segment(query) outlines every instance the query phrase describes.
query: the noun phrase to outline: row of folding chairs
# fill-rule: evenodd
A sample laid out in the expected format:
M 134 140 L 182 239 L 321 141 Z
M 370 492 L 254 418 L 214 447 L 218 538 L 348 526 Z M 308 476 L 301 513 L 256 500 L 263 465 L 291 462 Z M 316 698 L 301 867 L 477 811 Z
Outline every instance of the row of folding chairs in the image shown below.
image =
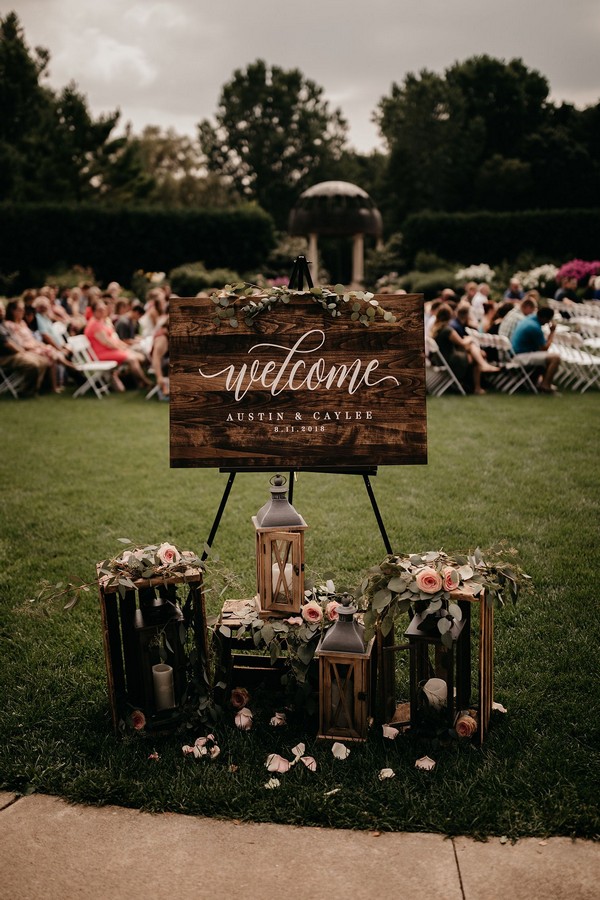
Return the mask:
M 11 395 L 14 399 L 18 399 L 18 394 L 23 382 L 23 377 L 17 372 L 7 372 L 0 366 L 0 395 L 7 393 Z
M 600 388 L 600 356 L 586 349 L 586 343 L 582 335 L 575 332 L 555 332 L 552 348 L 559 353 L 561 362 L 555 380 L 564 389 L 568 389 L 583 393 L 596 384 Z

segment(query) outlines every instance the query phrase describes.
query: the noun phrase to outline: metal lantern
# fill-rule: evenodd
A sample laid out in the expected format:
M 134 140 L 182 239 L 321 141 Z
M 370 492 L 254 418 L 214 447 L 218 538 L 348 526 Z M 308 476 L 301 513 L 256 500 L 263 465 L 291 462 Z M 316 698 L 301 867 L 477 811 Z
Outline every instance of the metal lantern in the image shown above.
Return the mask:
M 288 501 L 285 487 L 287 479 L 279 474 L 271 479 L 271 498 L 252 519 L 256 532 L 257 584 L 261 610 L 272 616 L 287 616 L 300 613 L 304 592 L 304 533 L 308 525 Z
M 410 689 L 411 727 L 427 730 L 428 726 L 435 727 L 437 721 L 442 720 L 452 729 L 458 711 L 470 705 L 471 691 L 470 668 L 470 626 L 469 605 L 460 602 L 464 619 L 454 622 L 449 632 L 452 642 L 446 646 L 442 641 L 435 616 L 415 615 L 405 633 L 409 643 L 410 663 Z
M 338 618 L 328 630 L 320 642 L 315 654 L 319 661 L 319 738 L 327 739 L 361 741 L 366 740 L 370 713 L 371 691 L 371 661 L 374 638 L 365 645 L 364 636 L 364 627 L 353 619 L 358 609 L 352 605 L 353 598 L 345 593 L 337 607 Z

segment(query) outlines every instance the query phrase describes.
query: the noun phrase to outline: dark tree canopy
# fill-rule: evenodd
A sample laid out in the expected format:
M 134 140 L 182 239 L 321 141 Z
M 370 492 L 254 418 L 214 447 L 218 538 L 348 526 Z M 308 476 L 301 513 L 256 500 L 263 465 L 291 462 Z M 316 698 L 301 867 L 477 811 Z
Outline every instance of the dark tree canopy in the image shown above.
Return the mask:
M 398 226 L 408 213 L 425 209 L 446 210 L 552 208 L 596 205 L 600 187 L 600 157 L 596 106 L 580 111 L 569 105 L 556 106 L 548 100 L 549 86 L 546 78 L 517 59 L 507 62 L 479 55 L 449 67 L 442 76 L 426 70 L 407 75 L 402 85 L 393 84 L 390 95 L 381 99 L 375 117 L 389 150 L 386 184 L 388 190 L 387 213 L 392 225 Z
M 98 197 L 113 202 L 128 202 L 145 196 L 152 186 L 152 180 L 145 175 L 127 135 L 120 138 L 110 137 L 119 119 L 118 111 L 95 120 L 90 115 L 85 98 L 72 82 L 58 94 L 43 84 L 50 57 L 48 51 L 41 48 L 30 51 L 25 41 L 23 30 L 15 13 L 9 13 L 4 19 L 0 18 L 0 109 L 0 192 L 3 199 L 18 201 L 52 200 L 77 201 Z
M 272 214 L 279 226 L 285 222 L 290 208 L 304 189 L 327 176 L 330 166 L 341 158 L 348 129 L 339 110 L 331 111 L 323 96 L 323 89 L 304 77 L 298 69 L 285 70 L 258 60 L 243 70 L 236 70 L 231 81 L 223 87 L 216 115 L 216 127 L 206 119 L 199 124 L 200 141 L 209 170 L 228 177 L 242 196 L 257 200 L 261 206 Z

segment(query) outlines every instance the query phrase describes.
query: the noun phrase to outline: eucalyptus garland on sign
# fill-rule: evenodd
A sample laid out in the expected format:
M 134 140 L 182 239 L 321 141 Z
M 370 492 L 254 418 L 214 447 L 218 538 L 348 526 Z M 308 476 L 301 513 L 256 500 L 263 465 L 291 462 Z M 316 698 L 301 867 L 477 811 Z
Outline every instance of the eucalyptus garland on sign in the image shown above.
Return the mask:
M 379 319 L 391 324 L 396 322 L 396 315 L 382 308 L 372 292 L 348 290 L 341 284 L 337 284 L 333 287 L 314 287 L 304 291 L 298 291 L 282 286 L 274 286 L 263 289 L 246 281 L 225 285 L 223 289 L 210 295 L 216 307 L 215 315 L 213 321 L 218 326 L 226 324 L 233 328 L 238 327 L 241 318 L 247 326 L 251 326 L 256 318 L 280 304 L 287 305 L 294 297 L 305 296 L 309 297 L 334 319 L 347 312 L 351 320 L 368 327 Z M 245 305 L 239 305 L 245 300 Z
M 362 598 L 359 604 L 364 611 L 365 639 L 369 640 L 379 627 L 385 637 L 391 632 L 397 619 L 411 609 L 422 616 L 433 617 L 432 623 L 440 633 L 443 645 L 452 646 L 451 630 L 454 622 L 462 620 L 462 612 L 457 600 L 466 594 L 477 597 L 485 590 L 487 603 L 502 605 L 507 598 L 516 603 L 522 582 L 530 579 L 513 560 L 508 561 L 503 558 L 502 548 L 489 550 L 486 560 L 478 548 L 471 554 L 450 556 L 442 551 L 432 551 L 404 556 L 388 555 L 380 565 L 372 568 L 361 585 Z M 510 549 L 509 554 L 515 557 L 516 551 Z

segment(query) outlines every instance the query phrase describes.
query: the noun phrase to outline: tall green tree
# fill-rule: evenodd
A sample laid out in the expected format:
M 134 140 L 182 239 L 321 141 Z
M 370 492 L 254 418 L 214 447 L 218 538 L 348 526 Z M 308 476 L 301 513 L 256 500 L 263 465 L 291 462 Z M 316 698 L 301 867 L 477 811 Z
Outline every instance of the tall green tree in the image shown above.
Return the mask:
M 50 58 L 49 51 L 40 48 L 30 51 L 17 16 L 12 12 L 0 20 L 0 107 L 4 113 L 0 117 L 0 190 L 3 199 L 19 201 L 47 200 L 78 201 L 95 197 L 114 202 L 127 202 L 145 197 L 154 183 L 145 173 L 127 134 L 117 138 L 112 135 L 121 114 L 117 111 L 94 120 L 90 114 L 86 99 L 72 82 L 57 94 L 43 83 Z
M 255 200 L 272 215 L 280 228 L 285 225 L 289 210 L 303 189 L 320 180 L 332 161 L 339 160 L 346 140 L 347 126 L 339 110 L 331 111 L 320 87 L 296 69 L 288 70 L 257 60 L 244 70 L 238 69 L 222 90 L 216 115 L 216 125 L 205 119 L 199 125 L 200 141 L 208 169 L 229 179 L 243 197 Z

